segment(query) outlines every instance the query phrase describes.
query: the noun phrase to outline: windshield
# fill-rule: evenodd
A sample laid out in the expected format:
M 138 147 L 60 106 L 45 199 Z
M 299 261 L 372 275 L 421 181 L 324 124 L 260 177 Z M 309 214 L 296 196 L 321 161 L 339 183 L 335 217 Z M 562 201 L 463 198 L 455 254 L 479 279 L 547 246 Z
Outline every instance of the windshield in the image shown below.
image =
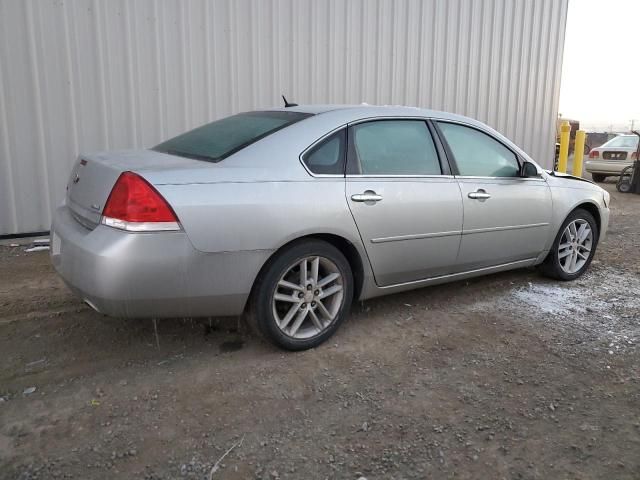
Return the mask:
M 602 147 L 611 147 L 632 148 L 637 148 L 638 144 L 638 136 L 624 135 L 626 136 L 619 136 L 614 138 L 602 145 Z
M 261 139 L 281 129 L 312 115 L 308 113 L 277 111 L 265 111 L 263 112 L 247 112 L 224 118 L 199 127 L 155 146 L 153 150 L 174 155 L 213 162 L 218 162 L 232 154 Z

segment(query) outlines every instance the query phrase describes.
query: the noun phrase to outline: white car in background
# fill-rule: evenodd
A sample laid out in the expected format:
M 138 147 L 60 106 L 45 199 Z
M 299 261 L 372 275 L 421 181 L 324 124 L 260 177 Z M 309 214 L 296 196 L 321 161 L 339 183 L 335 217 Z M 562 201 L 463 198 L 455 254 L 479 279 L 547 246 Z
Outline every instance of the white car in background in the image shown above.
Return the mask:
M 638 140 L 638 136 L 629 134 L 620 135 L 610 140 L 599 147 L 592 149 L 585 164 L 586 171 L 590 173 L 595 182 L 603 182 L 609 176 L 620 176 L 622 170 L 626 167 L 631 165 L 637 158 Z

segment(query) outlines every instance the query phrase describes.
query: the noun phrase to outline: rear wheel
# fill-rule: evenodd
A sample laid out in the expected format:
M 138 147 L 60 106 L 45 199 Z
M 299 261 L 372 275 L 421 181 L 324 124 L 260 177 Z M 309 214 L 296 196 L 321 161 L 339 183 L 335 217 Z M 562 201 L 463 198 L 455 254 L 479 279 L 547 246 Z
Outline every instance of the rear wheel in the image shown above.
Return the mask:
M 586 271 L 594 256 L 599 236 L 597 224 L 592 214 L 582 209 L 576 209 L 566 219 L 559 231 L 547 257 L 541 266 L 542 273 L 553 278 L 563 280 L 573 280 L 579 277 Z
M 604 182 L 607 177 L 606 175 L 597 173 L 592 173 L 591 175 L 594 182 L 600 183 Z
M 271 259 L 258 279 L 253 291 L 249 314 L 250 324 L 262 335 L 280 347 L 290 350 L 303 350 L 317 346 L 332 336 L 348 314 L 353 296 L 353 276 L 348 262 L 342 253 L 332 245 L 320 240 L 304 240 L 290 246 Z

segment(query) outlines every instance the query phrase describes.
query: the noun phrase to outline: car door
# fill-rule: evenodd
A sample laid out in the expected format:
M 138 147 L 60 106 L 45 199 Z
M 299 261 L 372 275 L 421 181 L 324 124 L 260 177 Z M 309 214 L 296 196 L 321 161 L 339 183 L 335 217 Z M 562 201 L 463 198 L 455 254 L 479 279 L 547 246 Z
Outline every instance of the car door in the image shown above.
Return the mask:
M 523 178 L 520 173 L 522 161 L 515 152 L 489 133 L 468 125 L 449 122 L 437 122 L 438 130 L 450 158 L 462 195 L 464 220 L 461 243 L 456 268 L 457 272 L 465 271 L 536 258 L 544 249 L 550 234 L 552 209 L 551 191 L 543 177 Z
M 424 119 L 387 119 L 362 122 L 348 126 L 348 162 L 346 180 L 346 199 L 359 231 L 378 285 L 385 286 L 451 273 L 458 251 L 462 226 L 462 202 L 459 188 L 446 163 L 442 149 L 435 144 L 429 124 Z

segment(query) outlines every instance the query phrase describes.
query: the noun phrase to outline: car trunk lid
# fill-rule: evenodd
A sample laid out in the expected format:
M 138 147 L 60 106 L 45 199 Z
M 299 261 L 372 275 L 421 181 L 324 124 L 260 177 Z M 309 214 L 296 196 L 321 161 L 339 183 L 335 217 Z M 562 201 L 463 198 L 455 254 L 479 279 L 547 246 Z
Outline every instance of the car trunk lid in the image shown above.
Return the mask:
M 76 220 L 87 228 L 92 229 L 99 224 L 104 207 L 113 187 L 121 173 L 126 171 L 143 172 L 147 170 L 160 170 L 190 167 L 202 167 L 204 163 L 198 161 L 148 150 L 134 151 L 102 152 L 80 156 L 74 165 L 67 186 L 66 202 Z

